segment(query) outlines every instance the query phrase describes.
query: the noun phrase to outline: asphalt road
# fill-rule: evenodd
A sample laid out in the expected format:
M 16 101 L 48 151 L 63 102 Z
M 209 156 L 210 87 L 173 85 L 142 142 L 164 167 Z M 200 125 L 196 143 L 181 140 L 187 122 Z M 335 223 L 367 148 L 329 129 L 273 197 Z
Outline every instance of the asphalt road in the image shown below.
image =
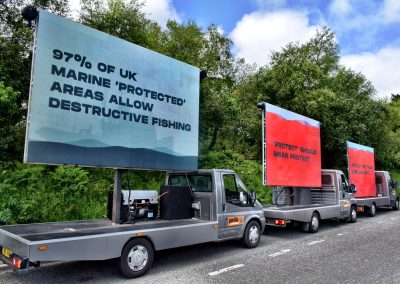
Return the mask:
M 49 264 L 33 270 L 28 274 L 20 276 L 8 270 L 0 269 L 0 283 L 126 283 L 130 282 L 147 283 L 288 283 L 400 283 L 400 211 L 379 210 L 374 218 L 361 216 L 355 224 L 332 221 L 323 222 L 318 233 L 314 234 L 305 233 L 296 228 L 267 228 L 259 246 L 252 250 L 243 248 L 235 241 L 206 244 L 158 252 L 152 268 L 146 276 L 133 280 L 127 280 L 120 276 L 114 261 L 84 262 L 76 262 Z

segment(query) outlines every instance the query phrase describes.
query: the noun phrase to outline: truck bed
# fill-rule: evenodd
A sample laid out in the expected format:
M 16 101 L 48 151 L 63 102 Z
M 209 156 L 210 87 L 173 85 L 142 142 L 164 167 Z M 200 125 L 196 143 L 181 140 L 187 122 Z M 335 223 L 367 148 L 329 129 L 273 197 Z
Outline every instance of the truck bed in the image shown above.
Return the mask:
M 196 219 L 166 220 L 157 220 L 139 221 L 133 224 L 123 224 L 113 225 L 111 221 L 107 219 L 100 220 L 76 221 L 33 224 L 0 226 L 0 246 L 5 248 L 20 256 L 33 262 L 40 261 L 67 261 L 90 260 L 101 260 L 119 257 L 124 244 L 133 237 L 147 237 L 153 242 L 156 250 L 164 249 L 218 240 L 218 226 L 216 221 L 208 221 Z M 38 247 L 46 247 L 44 251 Z
M 286 211 L 302 209 L 313 208 L 328 206 L 333 206 L 331 205 L 313 204 L 311 205 L 296 205 L 286 206 L 268 205 L 263 205 L 264 210 L 265 209 L 278 210 Z
M 140 230 L 165 228 L 169 227 L 193 224 L 205 222 L 197 219 L 167 220 L 160 220 L 142 221 L 131 224 L 123 224 L 113 225 L 111 221 L 107 219 L 100 220 L 75 221 L 65 222 L 43 223 L 34 224 L 4 226 L 0 227 L 0 232 L 1 230 L 24 239 L 30 242 L 45 241 L 59 239 L 97 235 Z
M 385 196 L 381 197 L 358 197 L 356 198 L 358 206 L 364 206 L 371 207 L 373 202 L 376 206 L 377 207 L 391 206 L 390 197 L 388 196 Z
M 338 217 L 340 217 L 340 205 L 313 204 L 309 205 L 294 205 L 288 206 L 266 205 L 263 206 L 264 215 L 267 220 L 269 224 L 268 220 L 278 219 L 282 219 L 288 221 L 293 221 L 308 222 L 311 220 L 311 216 L 313 212 L 317 211 L 322 219 L 328 219 Z

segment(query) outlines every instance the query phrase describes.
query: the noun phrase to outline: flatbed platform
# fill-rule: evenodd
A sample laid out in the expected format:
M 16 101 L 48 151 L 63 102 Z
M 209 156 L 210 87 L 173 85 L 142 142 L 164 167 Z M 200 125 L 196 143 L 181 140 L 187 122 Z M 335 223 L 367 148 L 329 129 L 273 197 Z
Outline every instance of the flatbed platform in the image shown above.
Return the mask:
M 205 242 L 216 241 L 218 237 L 218 221 L 194 219 L 166 220 L 145 220 L 130 224 L 113 224 L 109 219 L 81 221 L 74 221 L 4 226 L 0 226 L 0 245 L 13 253 L 34 262 L 41 261 L 101 260 L 119 257 L 123 247 L 130 239 L 138 236 L 147 238 L 152 241 L 155 250 L 159 250 Z
M 263 207 L 264 215 L 269 226 L 275 224 L 270 220 L 279 219 L 285 220 L 288 222 L 292 221 L 309 222 L 311 218 L 312 213 L 316 211 L 319 215 L 321 219 L 327 219 L 334 218 L 340 216 L 340 205 L 315 204 L 311 204 L 307 205 L 280 206 L 274 205 L 264 205 Z
M 203 223 L 208 221 L 206 221 L 195 219 L 170 220 L 153 220 L 139 221 L 132 224 L 114 224 L 108 219 L 103 219 L 99 220 L 75 221 L 44 223 L 17 225 L 1 226 L 0 230 L 2 230 L 31 242 L 43 241 L 68 238 L 106 234 L 112 233 L 134 231 L 138 230 L 157 229 L 178 226 Z
M 364 206 L 371 207 L 373 203 L 374 203 L 376 207 L 379 207 L 392 206 L 391 201 L 389 196 L 383 196 L 381 197 L 358 197 L 356 198 L 358 206 Z
M 315 208 L 319 207 L 334 206 L 332 205 L 317 204 L 314 204 L 310 205 L 299 205 L 287 206 L 269 205 L 263 205 L 263 209 L 279 210 L 286 211 L 304 209 Z

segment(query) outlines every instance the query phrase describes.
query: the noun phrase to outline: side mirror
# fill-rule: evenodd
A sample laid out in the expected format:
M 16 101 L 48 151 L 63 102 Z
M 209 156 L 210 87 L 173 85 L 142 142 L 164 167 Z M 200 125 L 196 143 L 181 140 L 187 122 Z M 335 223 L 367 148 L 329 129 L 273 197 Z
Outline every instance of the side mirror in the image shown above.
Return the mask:
M 240 192 L 239 195 L 239 199 L 242 205 L 246 205 L 248 201 L 247 195 L 246 192 Z
M 356 185 L 352 184 L 351 184 L 349 188 L 350 188 L 350 192 L 352 193 L 356 193 L 357 192 Z
M 254 204 L 256 201 L 256 192 L 254 191 L 253 190 L 250 194 L 250 200 L 251 204 Z

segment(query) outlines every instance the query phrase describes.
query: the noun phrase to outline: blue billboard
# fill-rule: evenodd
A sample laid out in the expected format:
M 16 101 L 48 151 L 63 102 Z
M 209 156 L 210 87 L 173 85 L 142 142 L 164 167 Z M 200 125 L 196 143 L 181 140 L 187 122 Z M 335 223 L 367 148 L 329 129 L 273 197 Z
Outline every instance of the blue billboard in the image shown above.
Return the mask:
M 65 164 L 121 168 L 188 170 L 197 169 L 198 151 L 199 89 L 200 69 L 131 43 L 61 17 L 41 10 L 36 32 L 29 104 L 28 111 L 24 161 L 29 163 L 50 164 Z

